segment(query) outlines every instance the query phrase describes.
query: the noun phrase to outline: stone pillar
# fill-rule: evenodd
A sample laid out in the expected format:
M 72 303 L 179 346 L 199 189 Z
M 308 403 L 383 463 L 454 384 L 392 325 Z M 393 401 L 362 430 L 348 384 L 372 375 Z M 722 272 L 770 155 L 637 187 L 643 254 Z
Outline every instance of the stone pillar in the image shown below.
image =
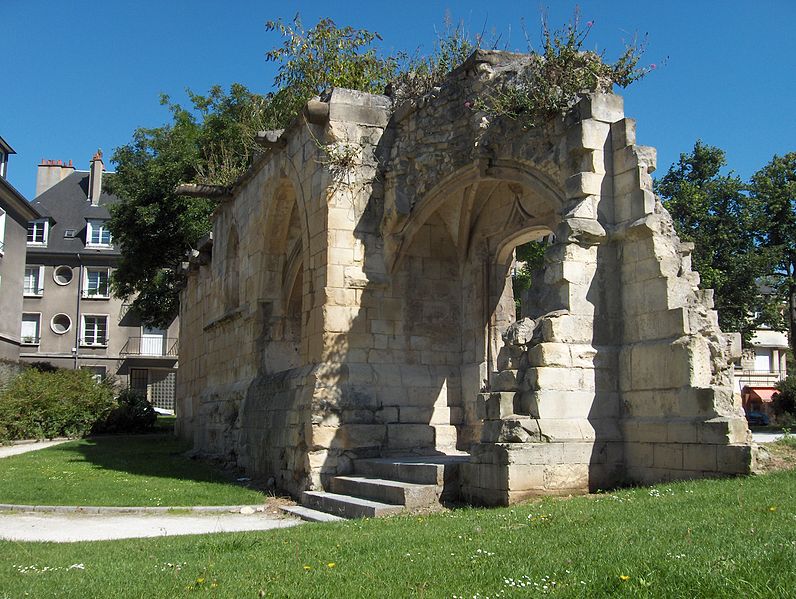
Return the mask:
M 692 244 L 680 243 L 675 234 L 670 216 L 654 198 L 650 173 L 655 169 L 655 150 L 635 145 L 635 123 L 628 118 L 612 124 L 616 226 L 614 236 L 620 265 L 623 339 L 619 370 L 622 401 L 626 475 L 629 482 L 647 482 L 749 472 L 752 458 L 749 432 L 739 404 L 732 391 L 730 339 L 719 330 L 717 316 L 713 309 L 712 290 L 699 290 L 699 274 L 691 271 L 690 255 Z
M 498 365 L 500 371 L 492 375 L 490 391 L 479 396 L 484 425 L 480 444 L 472 451 L 472 461 L 463 468 L 463 494 L 469 501 L 493 505 L 512 503 L 531 495 L 582 492 L 614 483 L 621 460 L 621 441 L 617 425 L 618 401 L 615 378 L 610 372 L 617 356 L 614 348 L 594 343 L 610 337 L 597 329 L 610 327 L 612 303 L 603 290 L 610 282 L 610 249 L 602 247 L 607 234 L 603 225 L 612 217 L 610 176 L 610 123 L 622 117 L 621 97 L 596 96 L 583 99 L 563 135 L 567 151 L 576 169 L 563 184 L 566 196 L 554 245 L 547 251 L 545 275 L 538 304 L 544 312 L 532 320 L 526 318 L 509 329 Z M 597 319 L 604 320 L 595 330 Z

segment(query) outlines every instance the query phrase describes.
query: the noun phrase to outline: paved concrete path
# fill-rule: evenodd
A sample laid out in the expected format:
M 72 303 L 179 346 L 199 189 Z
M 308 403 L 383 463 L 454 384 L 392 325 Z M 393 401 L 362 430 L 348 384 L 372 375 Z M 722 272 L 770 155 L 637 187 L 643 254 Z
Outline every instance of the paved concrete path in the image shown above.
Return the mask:
M 143 514 L 119 515 L 23 513 L 1 513 L 0 518 L 0 539 L 22 541 L 72 542 L 214 533 L 223 532 L 258 531 L 289 527 L 302 523 L 297 519 L 281 517 L 270 514 L 257 513 L 249 515 L 237 514 L 177 515 Z
M 58 440 L 33 442 L 25 442 L 8 446 L 0 445 L 0 458 L 3 458 L 43 449 L 65 443 L 72 440 L 70 439 L 60 439 Z
M 778 440 L 783 437 L 783 433 L 767 432 L 752 432 L 754 442 L 759 443 L 770 443 Z

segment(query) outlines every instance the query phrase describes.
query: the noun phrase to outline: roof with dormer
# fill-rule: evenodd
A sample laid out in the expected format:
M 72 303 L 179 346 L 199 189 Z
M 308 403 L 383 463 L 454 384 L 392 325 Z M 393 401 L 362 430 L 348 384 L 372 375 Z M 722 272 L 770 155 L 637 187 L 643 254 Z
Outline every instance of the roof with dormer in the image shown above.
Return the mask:
M 89 219 L 106 220 L 110 218 L 109 206 L 119 201 L 118 197 L 103 191 L 96 206 L 92 205 L 88 198 L 90 172 L 86 171 L 75 171 L 34 199 L 32 205 L 50 222 L 47 247 L 28 247 L 28 252 L 36 254 L 56 253 L 63 254 L 84 254 L 94 252 L 116 256 L 120 254 L 118 248 L 98 250 L 85 247 L 87 223 Z M 75 236 L 70 238 L 65 237 L 66 230 L 75 230 Z M 103 177 L 113 176 L 113 173 L 104 173 Z

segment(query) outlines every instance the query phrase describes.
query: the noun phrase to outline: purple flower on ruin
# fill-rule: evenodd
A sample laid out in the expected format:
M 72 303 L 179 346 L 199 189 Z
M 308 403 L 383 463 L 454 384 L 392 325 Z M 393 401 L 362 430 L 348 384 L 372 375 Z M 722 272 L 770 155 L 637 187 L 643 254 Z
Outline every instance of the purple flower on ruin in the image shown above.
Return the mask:
M 591 20 L 586 23 L 587 28 L 588 27 L 592 27 L 594 25 L 594 21 L 592 20 Z
M 655 70 L 657 67 L 658 66 L 654 63 L 653 63 L 649 65 L 650 70 Z

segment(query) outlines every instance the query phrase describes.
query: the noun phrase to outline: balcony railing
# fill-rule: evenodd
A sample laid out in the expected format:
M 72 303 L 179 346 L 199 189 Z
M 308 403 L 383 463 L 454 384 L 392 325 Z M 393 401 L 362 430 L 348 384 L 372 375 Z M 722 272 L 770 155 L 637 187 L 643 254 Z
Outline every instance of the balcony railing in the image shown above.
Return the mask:
M 130 337 L 121 350 L 119 355 L 132 356 L 159 357 L 178 357 L 178 339 L 174 338 L 154 337 Z
M 110 291 L 109 288 L 102 288 L 100 289 L 84 289 L 83 292 L 82 297 L 88 299 L 109 299 L 110 295 Z
M 752 387 L 757 386 L 772 386 L 786 377 L 787 373 L 779 371 L 759 370 L 735 370 L 735 377 L 740 383 L 741 387 L 747 385 Z
M 23 288 L 23 296 L 33 296 L 38 297 L 43 295 L 44 288 L 36 288 L 27 286 Z
M 23 335 L 21 338 L 21 345 L 39 345 L 40 341 L 40 336 L 35 336 Z

